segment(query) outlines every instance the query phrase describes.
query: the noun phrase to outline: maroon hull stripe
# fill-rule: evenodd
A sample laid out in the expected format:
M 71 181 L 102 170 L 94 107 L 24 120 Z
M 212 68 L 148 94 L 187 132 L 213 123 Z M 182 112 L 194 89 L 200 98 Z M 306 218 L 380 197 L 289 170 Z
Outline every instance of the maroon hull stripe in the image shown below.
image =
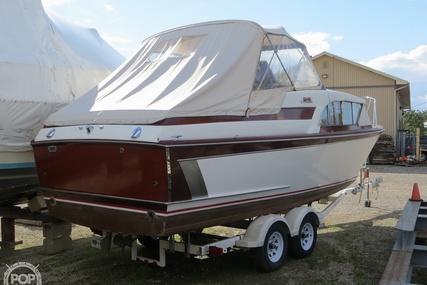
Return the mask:
M 45 199 L 54 201 L 56 199 L 62 199 L 67 200 L 71 202 L 80 202 L 85 203 L 96 204 L 105 206 L 120 207 L 144 211 L 151 210 L 158 212 L 167 213 L 167 203 L 157 203 L 152 201 L 138 200 L 126 198 L 117 197 L 100 195 L 96 195 L 88 193 L 83 193 L 68 191 L 55 190 L 43 188 L 42 189 Z
M 247 117 L 245 116 L 220 116 L 190 117 L 186 117 L 168 118 L 155 123 L 152 125 L 175 125 L 198 124 L 216 123 L 223 122 L 253 121 L 272 120 L 308 120 L 312 119 L 315 109 L 314 107 L 307 107 L 305 108 L 283 108 L 278 114 L 270 115 L 259 115 Z
M 319 189 L 328 188 L 350 182 L 354 181 L 357 178 L 355 177 L 335 183 L 289 192 L 276 194 L 244 199 L 236 199 L 229 201 L 205 205 L 206 206 L 190 206 L 184 209 L 174 210 L 168 210 L 168 204 L 158 203 L 154 203 L 147 201 L 140 201 L 125 199 L 123 198 L 87 195 L 83 195 L 79 193 L 74 193 L 63 191 L 55 191 L 43 189 L 45 199 L 54 204 L 56 199 L 59 199 L 71 203 L 81 203 L 90 204 L 96 207 L 99 206 L 104 206 L 117 208 L 121 208 L 127 210 L 134 210 L 141 212 L 153 211 L 159 214 L 166 215 L 197 211 L 226 206 L 236 204 L 257 202 L 265 200 L 294 195 L 299 195 L 314 191 Z M 234 194 L 235 198 L 252 193 Z M 219 199 L 215 198 L 201 199 L 206 201 Z M 192 201 L 186 201 L 184 202 L 194 203 L 200 200 L 194 200 Z M 226 196 L 230 198 L 234 196 Z
M 82 202 L 78 203 L 72 203 L 59 199 L 53 204 L 47 201 L 50 214 L 54 216 L 74 223 L 101 230 L 151 236 L 164 236 L 218 225 L 222 225 L 249 218 L 272 213 L 284 213 L 292 208 L 316 201 L 350 185 L 353 181 L 348 181 L 342 183 L 312 191 L 304 191 L 297 194 L 272 198 L 229 205 L 222 204 L 214 208 L 207 208 L 202 210 L 165 216 L 147 213 L 135 210 L 133 211 L 126 208 L 101 207 L 98 205 Z
M 181 145 L 197 146 L 207 146 L 214 147 L 226 144 L 230 144 L 238 146 L 241 145 L 253 145 L 257 146 L 261 144 L 263 146 L 257 148 L 263 150 L 264 150 L 266 146 L 272 149 L 276 149 L 314 145 L 352 140 L 363 137 L 376 136 L 383 131 L 380 129 L 371 128 L 373 129 L 368 129 L 348 130 L 332 132 L 292 135 L 249 138 L 242 137 L 236 138 L 200 140 L 167 140 L 159 141 L 159 144 L 169 146 Z M 248 151 L 254 151 L 253 147 Z M 242 152 L 246 152 L 244 148 Z
M 151 208 L 158 209 L 158 203 L 185 201 L 206 196 L 201 179 L 190 181 L 186 176 L 180 163 L 198 158 L 240 154 L 256 152 L 297 148 L 357 139 L 377 135 L 381 131 L 375 128 L 361 131 L 352 131 L 328 134 L 313 134 L 296 137 L 268 138 L 260 138 L 251 140 L 217 141 L 185 141 L 163 142 L 156 144 L 140 142 L 85 141 L 73 142 L 47 142 L 34 144 L 38 175 L 40 179 L 40 186 L 50 193 L 64 191 L 78 195 L 114 197 L 138 201 L 150 201 L 154 204 L 149 204 L 141 208 Z M 50 146 L 55 146 L 55 152 L 49 152 Z M 168 156 L 170 165 L 166 165 Z M 199 189 L 197 192 L 189 186 Z M 168 166 L 171 172 L 168 176 Z

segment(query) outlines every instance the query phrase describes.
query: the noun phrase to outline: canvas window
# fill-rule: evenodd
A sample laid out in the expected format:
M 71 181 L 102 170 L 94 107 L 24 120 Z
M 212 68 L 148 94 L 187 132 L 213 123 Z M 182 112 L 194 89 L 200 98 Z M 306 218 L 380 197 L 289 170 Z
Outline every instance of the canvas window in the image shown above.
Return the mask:
M 190 56 L 191 54 L 195 53 L 197 49 L 200 45 L 205 37 L 205 35 L 199 35 L 197 36 L 187 37 L 182 37 L 168 40 L 160 42 L 152 53 L 147 58 L 146 62 L 150 62 L 164 60 L 168 58 L 177 58 Z

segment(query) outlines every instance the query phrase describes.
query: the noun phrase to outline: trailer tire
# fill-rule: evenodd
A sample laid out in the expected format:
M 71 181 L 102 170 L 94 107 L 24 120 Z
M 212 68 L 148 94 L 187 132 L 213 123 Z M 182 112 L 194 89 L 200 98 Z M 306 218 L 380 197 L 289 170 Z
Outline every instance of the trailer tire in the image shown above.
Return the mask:
M 303 258 L 309 256 L 313 251 L 316 243 L 317 237 L 317 223 L 315 217 L 312 215 L 306 215 L 302 221 L 300 227 L 298 235 L 290 238 L 290 246 L 289 251 L 292 256 L 296 258 Z
M 281 222 L 276 222 L 271 225 L 265 237 L 263 246 L 253 249 L 255 266 L 258 270 L 269 272 L 277 270 L 281 268 L 284 264 L 287 253 L 288 245 L 288 237 L 285 224 Z

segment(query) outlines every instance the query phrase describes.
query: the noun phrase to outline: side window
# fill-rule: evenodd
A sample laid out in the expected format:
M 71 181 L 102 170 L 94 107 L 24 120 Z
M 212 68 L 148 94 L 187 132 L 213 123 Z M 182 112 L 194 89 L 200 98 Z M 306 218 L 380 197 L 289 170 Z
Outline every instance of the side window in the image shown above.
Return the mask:
M 332 112 L 330 115 L 330 122 L 332 118 L 332 124 L 335 125 L 343 125 L 343 119 L 342 113 L 341 102 L 333 102 L 331 103 L 332 107 Z
M 275 77 L 274 77 L 269 65 L 266 61 L 259 61 L 257 68 L 255 80 L 254 81 L 253 90 L 259 90 L 270 89 L 274 88 L 275 81 Z
M 352 103 L 350 102 L 342 102 L 342 114 L 343 122 L 342 120 L 343 125 L 350 125 L 354 124 L 352 109 Z
M 357 124 L 359 120 L 359 117 L 361 112 L 362 106 L 361 104 L 353 103 L 352 106 L 353 110 L 352 114 L 353 112 L 353 120 L 354 124 Z
M 318 89 L 322 87 L 321 81 L 306 49 L 304 45 L 284 35 L 274 35 L 270 34 L 265 37 L 260 55 L 259 61 L 256 72 L 252 90 L 254 91 L 278 88 L 287 88 L 296 90 L 301 89 Z
M 268 49 L 261 52 L 261 56 L 259 61 L 257 67 L 255 78 L 252 90 L 256 91 L 261 90 L 271 89 L 283 87 L 290 87 L 291 83 L 278 57 L 277 58 L 277 53 L 273 50 Z
M 330 126 L 349 125 L 353 125 L 357 124 L 359 117 L 360 111 L 362 106 L 360 103 L 341 101 L 335 101 L 337 102 L 332 102 L 327 105 L 322 114 L 321 121 L 321 126 Z

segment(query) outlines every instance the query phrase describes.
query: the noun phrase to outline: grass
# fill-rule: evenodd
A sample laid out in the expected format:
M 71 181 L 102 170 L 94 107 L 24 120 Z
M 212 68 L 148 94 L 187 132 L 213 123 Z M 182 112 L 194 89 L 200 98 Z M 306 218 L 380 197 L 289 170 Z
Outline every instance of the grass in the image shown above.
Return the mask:
M 23 244 L 16 247 L 15 251 L 0 249 L 0 278 L 8 265 L 23 261 L 38 265 L 43 278 L 43 284 L 89 284 L 93 285 L 110 284 L 189 284 L 290 284 L 310 284 L 323 285 L 346 284 L 378 284 L 383 273 L 397 235 L 396 225 L 400 212 L 376 214 L 369 218 L 346 223 L 336 223 L 319 230 L 316 248 L 311 256 L 301 259 L 288 258 L 285 266 L 278 271 L 267 273 L 257 271 L 253 265 L 251 251 L 238 250 L 217 258 L 188 259 L 182 254 L 167 253 L 167 267 L 163 268 L 153 267 L 131 260 L 130 248 L 123 250 L 113 246 L 111 252 L 107 254 L 91 247 L 91 233 L 89 229 L 77 226 L 73 227 L 73 248 L 57 255 L 44 255 L 42 251 L 42 228 L 17 225 L 17 240 L 23 240 Z M 203 232 L 227 236 L 240 233 L 241 231 L 223 227 L 213 227 Z M 422 269 L 415 269 L 412 282 L 416 283 L 427 284 L 427 273 Z M 370 213 L 376 211 L 371 208 Z
M 5 264 L 10 265 L 19 261 L 26 261 L 39 266 L 43 279 L 43 284 L 97 284 L 218 284 L 316 284 L 320 285 L 345 284 L 378 284 L 387 260 L 375 258 L 377 256 L 389 256 L 395 237 L 396 232 L 394 226 L 380 226 L 372 227 L 372 221 L 354 223 L 338 225 L 319 230 L 318 241 L 314 253 L 306 259 L 294 259 L 289 257 L 285 266 L 280 270 L 269 273 L 262 273 L 253 268 L 251 251 L 238 250 L 220 257 L 204 259 L 186 259 L 183 254 L 167 254 L 167 268 L 159 268 L 145 265 L 139 262 L 131 261 L 129 248 L 123 251 L 115 246 L 108 255 L 90 246 L 90 231 L 81 227 L 75 227 L 73 231 L 73 248 L 60 254 L 48 256 L 43 255 L 41 246 L 25 242 L 14 251 L 0 251 L 1 257 L 0 276 L 6 270 Z M 217 227 L 207 232 L 228 235 L 233 233 L 227 228 Z

